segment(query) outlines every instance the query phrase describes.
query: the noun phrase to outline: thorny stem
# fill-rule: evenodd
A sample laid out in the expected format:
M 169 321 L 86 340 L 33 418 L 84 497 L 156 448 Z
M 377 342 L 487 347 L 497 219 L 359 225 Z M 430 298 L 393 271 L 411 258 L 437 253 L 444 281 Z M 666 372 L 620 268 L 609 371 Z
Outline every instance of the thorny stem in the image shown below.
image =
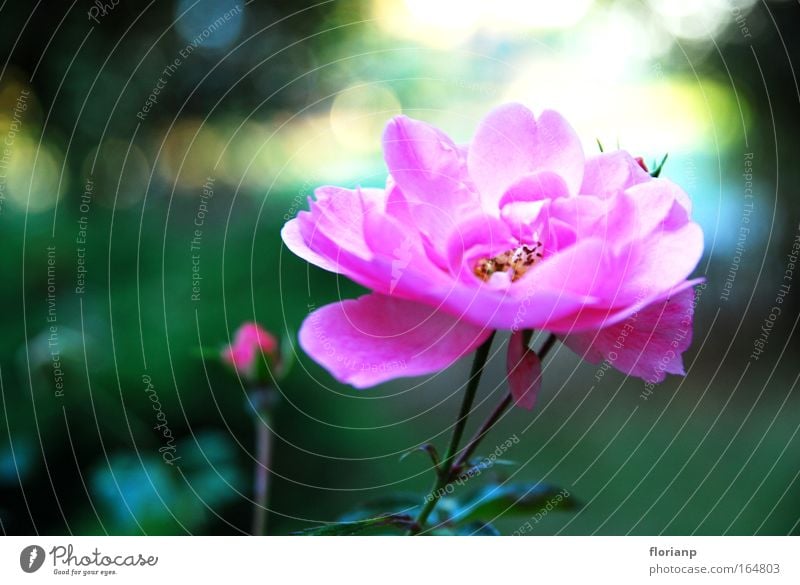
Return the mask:
M 495 408 L 488 418 L 484 421 L 479 429 L 467 444 L 454 464 L 452 471 L 452 475 L 458 474 L 474 452 L 480 442 L 488 432 L 501 417 L 504 412 L 513 402 L 513 397 L 509 392 L 499 404 Z M 541 362 L 546 356 L 555 343 L 558 338 L 552 333 L 545 341 L 537 354 Z
M 477 350 L 473 366 L 472 373 L 459 416 L 447 453 L 438 471 L 434 487 L 425 499 L 425 503 L 413 526 L 408 531 L 409 535 L 419 534 L 438 501 L 439 495 L 444 488 L 457 477 L 470 457 L 474 452 L 483 438 L 513 402 L 510 391 L 497 406 L 469 441 L 456 460 L 455 456 L 474 397 L 482 371 L 484 367 L 492 337 L 491 337 Z M 545 341 L 538 353 L 540 361 L 544 360 L 558 338 L 552 333 Z
M 437 478 L 431 491 L 425 498 L 425 502 L 413 526 L 409 529 L 408 535 L 417 535 L 424 525 L 437 503 L 439 491 L 447 485 L 451 480 L 450 470 L 458 449 L 458 445 L 463 435 L 467 419 L 470 413 L 479 384 L 482 373 L 486 363 L 494 336 L 494 331 L 477 350 L 474 358 L 471 373 L 447 451 L 437 471 Z

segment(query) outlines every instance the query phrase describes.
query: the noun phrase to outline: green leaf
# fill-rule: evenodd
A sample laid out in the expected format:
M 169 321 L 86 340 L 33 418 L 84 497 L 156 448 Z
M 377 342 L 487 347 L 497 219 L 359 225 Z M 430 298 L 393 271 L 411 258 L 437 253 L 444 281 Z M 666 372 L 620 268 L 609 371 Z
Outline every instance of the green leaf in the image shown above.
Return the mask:
M 422 498 L 416 494 L 400 492 L 377 498 L 368 501 L 343 515 L 339 518 L 339 522 L 355 522 L 363 520 L 388 515 L 413 514 L 421 502 Z
M 391 514 L 379 517 L 366 519 L 354 522 L 338 523 L 333 523 L 311 528 L 293 533 L 294 535 L 303 536 L 343 536 L 354 535 L 370 529 L 378 528 L 387 526 L 402 529 L 408 528 L 413 522 L 411 516 Z
M 467 462 L 467 465 L 460 471 L 453 481 L 457 483 L 460 481 L 464 482 L 468 481 L 497 466 L 505 466 L 512 467 L 517 465 L 517 462 L 511 460 L 499 459 L 492 460 L 488 458 L 478 459 L 477 458 Z M 496 476 L 494 481 L 500 481 Z M 495 475 L 499 475 L 499 470 Z
M 567 490 L 549 484 L 518 482 L 519 483 L 490 484 L 476 491 L 463 501 L 453 518 L 461 522 L 479 519 L 489 519 L 504 515 L 531 515 L 555 509 L 562 510 L 570 510 L 578 508 L 578 503 Z
M 489 470 L 490 469 L 495 466 L 507 466 L 512 467 L 517 465 L 516 461 L 501 459 L 496 459 L 492 460 L 488 458 L 481 459 L 475 459 L 471 462 L 471 466 L 466 469 L 462 474 L 467 476 Z

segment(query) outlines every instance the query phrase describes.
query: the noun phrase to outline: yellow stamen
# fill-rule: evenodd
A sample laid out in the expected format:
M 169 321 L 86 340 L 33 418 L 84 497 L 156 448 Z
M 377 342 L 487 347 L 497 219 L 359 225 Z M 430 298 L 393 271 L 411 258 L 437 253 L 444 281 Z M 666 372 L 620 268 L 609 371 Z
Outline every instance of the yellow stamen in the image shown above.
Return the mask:
M 479 259 L 474 269 L 474 274 L 483 281 L 488 281 L 495 272 L 511 272 L 511 282 L 518 280 L 534 265 L 543 258 L 543 244 L 538 241 L 530 245 L 522 245 L 516 248 L 504 252 L 494 257 Z

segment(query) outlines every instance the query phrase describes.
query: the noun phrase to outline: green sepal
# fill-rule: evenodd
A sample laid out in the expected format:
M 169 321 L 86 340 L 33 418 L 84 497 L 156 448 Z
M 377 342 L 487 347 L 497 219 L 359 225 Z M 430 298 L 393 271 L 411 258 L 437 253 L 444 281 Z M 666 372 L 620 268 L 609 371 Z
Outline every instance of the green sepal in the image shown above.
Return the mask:
M 424 452 L 428 454 L 438 473 L 440 466 L 440 458 L 434 445 L 430 443 L 426 443 L 408 451 L 401 455 L 400 460 L 401 461 L 405 460 L 410 454 L 418 452 Z
M 668 153 L 665 154 L 661 161 L 654 168 L 650 173 L 651 177 L 655 178 L 659 177 L 662 171 L 668 156 Z

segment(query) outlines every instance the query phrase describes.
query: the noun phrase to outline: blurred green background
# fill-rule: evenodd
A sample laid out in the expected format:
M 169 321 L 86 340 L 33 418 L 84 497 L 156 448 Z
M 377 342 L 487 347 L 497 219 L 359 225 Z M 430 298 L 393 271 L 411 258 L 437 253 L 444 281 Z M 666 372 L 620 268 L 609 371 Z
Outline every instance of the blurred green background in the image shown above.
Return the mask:
M 201 0 L 44 3 L 8 0 L 0 9 L 0 137 L 0 261 L 3 334 L 0 338 L 0 528 L 6 534 L 234 534 L 250 530 L 254 425 L 245 387 L 213 357 L 242 321 L 258 321 L 288 343 L 311 307 L 360 294 L 360 287 L 305 264 L 282 246 L 278 232 L 320 184 L 382 185 L 386 174 L 379 147 L 383 124 L 399 112 L 437 124 L 464 142 L 489 108 L 508 100 L 561 110 L 594 153 L 597 139 L 653 160 L 669 153 L 664 173 L 690 192 L 706 236 L 706 254 L 696 273 L 709 279 L 700 299 L 685 379 L 671 377 L 644 401 L 642 382 L 583 362 L 561 346 L 547 359 L 545 387 L 535 412 L 512 411 L 485 441 L 486 453 L 515 433 L 521 440 L 504 456 L 518 465 L 500 470 L 500 479 L 543 480 L 566 488 L 584 505 L 580 511 L 548 514 L 530 534 L 797 534 L 800 514 L 796 276 L 759 360 L 749 356 L 780 289 L 800 217 L 797 61 L 800 56 L 800 10 L 796 3 L 746 0 L 541 1 L 399 0 L 305 2 Z M 361 392 L 339 384 L 301 353 L 276 406 L 270 533 L 283 534 L 337 518 L 356 505 L 398 491 L 423 494 L 432 477 L 424 456 L 399 459 L 402 453 L 427 440 L 444 447 L 469 367 L 468 360 L 428 380 L 403 379 Z M 504 394 L 502 336 L 479 394 L 475 425 Z M 177 466 L 165 465 L 144 377 L 149 376 L 176 442 Z M 526 518 L 497 520 L 504 533 L 514 532 Z

